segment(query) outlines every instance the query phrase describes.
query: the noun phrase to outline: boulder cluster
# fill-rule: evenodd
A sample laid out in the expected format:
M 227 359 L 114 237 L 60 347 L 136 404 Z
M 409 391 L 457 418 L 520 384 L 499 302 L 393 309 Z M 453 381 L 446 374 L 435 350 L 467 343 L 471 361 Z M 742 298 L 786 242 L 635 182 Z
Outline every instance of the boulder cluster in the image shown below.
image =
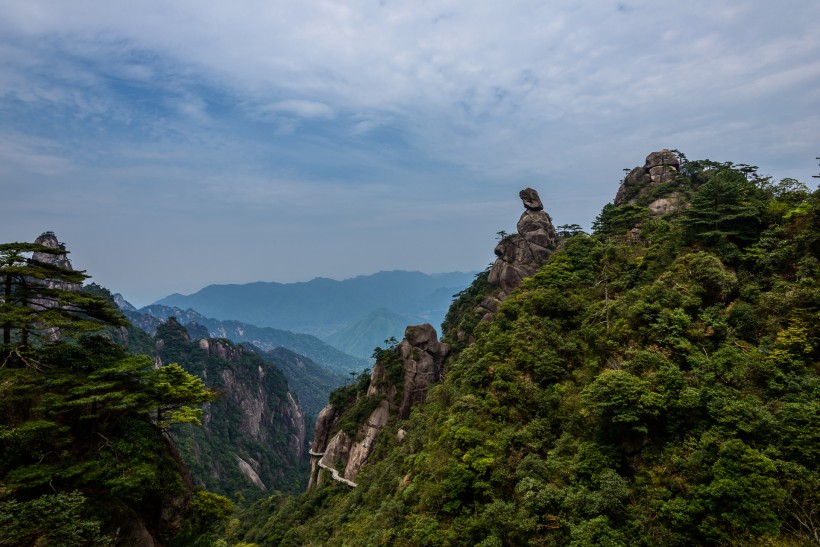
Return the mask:
M 680 161 L 675 153 L 667 149 L 649 153 L 644 165 L 633 168 L 624 179 L 615 197 L 614 205 L 619 206 L 635 202 L 639 197 L 664 184 L 675 180 L 680 172 Z M 669 194 L 654 200 L 648 206 L 651 215 L 656 216 L 681 209 L 682 196 L 675 192 L 670 192 Z

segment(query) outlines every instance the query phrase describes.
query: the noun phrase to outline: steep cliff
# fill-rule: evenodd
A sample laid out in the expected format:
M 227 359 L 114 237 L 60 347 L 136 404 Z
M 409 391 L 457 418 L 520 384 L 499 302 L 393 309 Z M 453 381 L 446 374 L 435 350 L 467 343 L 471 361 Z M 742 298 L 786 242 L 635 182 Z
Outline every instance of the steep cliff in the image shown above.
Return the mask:
M 407 327 L 404 338 L 398 345 L 381 351 L 370 376 L 362 375 L 357 382 L 336 391 L 331 395 L 330 403 L 320 413 L 316 421 L 313 441 L 310 449 L 311 461 L 310 487 L 323 484 L 326 469 L 332 478 L 354 487 L 356 476 L 372 453 L 381 430 L 390 422 L 397 422 L 408 418 L 413 407 L 423 402 L 432 383 L 441 381 L 445 371 L 445 361 L 450 351 L 448 344 L 439 342 L 434 328 L 428 324 Z
M 307 465 L 304 415 L 296 399 L 291 393 L 281 371 L 252 352 L 227 340 L 209 338 L 192 341 L 187 330 L 174 319 L 170 317 L 166 323 L 159 326 L 155 338 L 155 353 L 163 363 L 177 362 L 192 374 L 200 376 L 208 387 L 216 389 L 221 395 L 216 401 L 205 405 L 201 428 L 173 432 L 174 439 L 196 483 L 218 493 L 234 497 L 240 495 L 246 499 L 253 499 L 270 490 L 296 491 L 304 486 L 304 473 Z

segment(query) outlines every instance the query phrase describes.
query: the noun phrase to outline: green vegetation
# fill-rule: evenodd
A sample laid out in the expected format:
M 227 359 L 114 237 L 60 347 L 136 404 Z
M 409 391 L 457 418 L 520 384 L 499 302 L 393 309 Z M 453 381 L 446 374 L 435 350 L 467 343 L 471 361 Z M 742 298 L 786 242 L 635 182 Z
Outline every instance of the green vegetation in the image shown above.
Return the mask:
M 404 423 L 388 423 L 353 490 L 333 482 L 294 498 L 273 496 L 244 510 L 231 538 L 263 545 L 781 545 L 820 544 L 820 270 L 820 194 L 789 178 L 778 183 L 757 175 L 754 167 L 703 161 L 686 162 L 674 187 L 691 205 L 679 212 L 652 219 L 642 204 L 604 207 L 592 235 L 570 235 L 545 266 L 505 301 L 492 321 L 480 321 L 473 309 L 490 292 L 485 273 L 456 299 L 444 327 L 449 340 L 459 340 L 446 377 Z M 357 404 L 360 385 L 333 393 L 340 404 Z M 395 437 L 398 426 L 408 433 L 400 444 Z
M 184 470 L 161 426 L 193 420 L 197 411 L 191 405 L 213 398 L 199 379 L 186 374 L 175 366 L 155 368 L 150 357 L 131 355 L 108 336 L 93 333 L 128 324 L 104 296 L 78 290 L 85 274 L 31 260 L 32 251 L 61 255 L 66 251 L 22 243 L 0 245 L 0 276 L 4 281 L 0 312 L 4 333 L 0 369 L 0 545 L 95 545 L 123 541 L 143 529 L 157 539 L 170 539 L 189 512 Z
M 254 461 L 259 478 L 266 488 L 295 493 L 303 490 L 307 482 L 307 456 L 298 457 L 307 450 L 298 444 L 299 429 L 302 425 L 290 406 L 288 384 L 281 371 L 255 353 L 224 339 L 207 339 L 212 351 L 202 348 L 198 341 L 191 341 L 185 327 L 171 319 L 158 327 L 154 340 L 155 353 L 164 362 L 180 363 L 162 367 L 164 383 L 157 385 L 157 398 L 164 400 L 155 417 L 163 427 L 170 418 L 171 435 L 196 484 L 240 503 L 257 499 L 266 492 L 245 475 L 238 464 L 238 457 L 248 462 Z M 207 406 L 207 422 L 200 428 L 172 426 L 189 420 L 195 423 L 202 419 L 202 410 L 177 408 L 178 399 L 165 393 L 164 389 L 171 388 L 179 395 L 187 396 L 189 384 L 183 379 L 187 376 L 204 383 L 219 396 Z

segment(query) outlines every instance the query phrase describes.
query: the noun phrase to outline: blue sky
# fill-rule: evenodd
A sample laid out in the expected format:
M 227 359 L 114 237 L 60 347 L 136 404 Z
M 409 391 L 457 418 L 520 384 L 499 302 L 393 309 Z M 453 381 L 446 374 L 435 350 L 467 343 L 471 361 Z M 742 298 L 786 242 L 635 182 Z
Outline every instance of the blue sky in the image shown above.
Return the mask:
M 817 0 L 648 2 L 520 1 L 236 1 L 0 0 L 0 241 L 30 240 L 50 229 L 68 244 L 76 268 L 86 269 L 95 280 L 141 305 L 174 292 L 190 293 L 210 283 L 307 280 L 318 275 L 339 279 L 393 268 L 428 271 L 479 270 L 491 261 L 496 231 L 512 231 L 522 208 L 516 192 L 527 185 L 537 189 L 556 224 L 577 223 L 588 227 L 600 208 L 614 197 L 623 169 L 639 165 L 650 151 L 675 147 L 691 158 L 758 164 L 762 173 L 812 183 L 820 153 L 820 6 Z

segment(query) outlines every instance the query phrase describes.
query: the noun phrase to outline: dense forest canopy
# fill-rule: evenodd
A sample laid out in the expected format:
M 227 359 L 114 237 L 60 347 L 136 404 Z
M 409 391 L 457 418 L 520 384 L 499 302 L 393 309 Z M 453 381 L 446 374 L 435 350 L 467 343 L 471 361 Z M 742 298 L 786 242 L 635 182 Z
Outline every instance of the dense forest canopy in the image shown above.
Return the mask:
M 457 350 L 444 379 L 406 421 L 393 419 L 381 433 L 375 453 L 357 476 L 355 489 L 331 480 L 297 498 L 274 496 L 245 510 L 231 538 L 260 545 L 801 545 L 820 544 L 820 192 L 790 178 L 777 182 L 759 175 L 753 166 L 684 159 L 678 175 L 662 184 L 636 189 L 618 205 L 607 204 L 595 222 L 593 235 L 565 228 L 559 250 L 502 305 L 492 321 L 481 320 L 474 308 L 491 289 L 485 272 L 456 299 L 445 323 L 445 338 Z M 330 397 L 352 413 L 366 403 L 366 380 Z M 674 192 L 682 207 L 653 216 L 647 205 Z

